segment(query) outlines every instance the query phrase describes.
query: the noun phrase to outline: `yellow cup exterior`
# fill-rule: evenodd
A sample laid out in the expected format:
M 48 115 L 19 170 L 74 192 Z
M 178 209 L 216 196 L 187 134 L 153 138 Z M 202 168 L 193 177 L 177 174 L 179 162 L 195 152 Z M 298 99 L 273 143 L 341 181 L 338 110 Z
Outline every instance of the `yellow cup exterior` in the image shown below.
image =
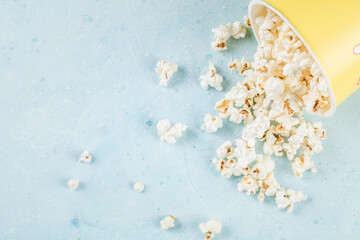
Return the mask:
M 267 7 L 278 14 L 283 20 L 289 24 L 306 46 L 316 62 L 318 63 L 324 75 L 328 82 L 331 94 L 332 108 L 322 115 L 329 116 L 334 113 L 336 107 L 360 87 L 360 0 L 348 0 L 344 1 L 334 0 L 252 0 L 249 5 L 249 15 L 255 35 L 258 41 L 258 27 L 255 22 L 256 16 L 265 16 Z

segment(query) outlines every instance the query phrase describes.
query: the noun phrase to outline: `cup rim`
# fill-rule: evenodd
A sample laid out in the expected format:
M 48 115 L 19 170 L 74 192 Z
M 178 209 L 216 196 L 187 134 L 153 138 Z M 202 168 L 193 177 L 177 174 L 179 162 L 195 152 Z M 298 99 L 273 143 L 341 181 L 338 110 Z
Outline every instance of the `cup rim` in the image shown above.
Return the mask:
M 248 7 L 248 12 L 253 31 L 256 39 L 259 44 L 258 28 L 253 15 L 252 12 L 254 8 L 256 5 L 260 5 L 269 9 L 276 13 L 283 21 L 287 23 L 290 27 L 300 39 L 310 53 L 314 60 L 318 65 L 320 69 L 320 70 L 324 77 L 328 86 L 330 95 L 331 107 L 329 110 L 324 113 L 318 113 L 314 114 L 317 115 L 325 117 L 329 117 L 333 115 L 335 113 L 336 109 L 336 103 L 332 87 L 328 78 L 318 60 L 313 52 L 309 46 L 299 33 L 285 16 L 280 12 L 269 4 L 261 0 L 251 0 Z

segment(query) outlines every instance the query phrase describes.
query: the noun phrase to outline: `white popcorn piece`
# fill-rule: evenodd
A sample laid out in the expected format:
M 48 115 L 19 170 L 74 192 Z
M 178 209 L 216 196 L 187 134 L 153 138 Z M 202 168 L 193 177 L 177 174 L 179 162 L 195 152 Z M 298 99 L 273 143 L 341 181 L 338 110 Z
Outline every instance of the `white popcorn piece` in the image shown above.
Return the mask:
M 167 230 L 175 226 L 174 224 L 175 222 L 175 218 L 171 215 L 170 215 L 166 217 L 160 221 L 160 223 L 161 229 L 166 230 Z
M 246 34 L 246 27 L 239 22 L 235 22 L 233 23 L 223 24 L 223 23 L 217 28 L 213 28 L 212 31 L 214 33 L 214 37 L 215 41 L 211 43 L 211 47 L 215 50 L 220 51 L 227 50 L 226 42 L 230 37 L 231 36 L 235 38 L 235 39 L 244 38 Z
M 141 192 L 144 190 L 144 184 L 139 182 L 134 184 L 134 189 L 135 191 L 140 193 Z
M 187 126 L 181 123 L 176 123 L 173 125 L 171 125 L 170 121 L 167 119 L 163 119 L 165 120 L 160 120 L 157 125 L 158 134 L 160 135 L 160 140 L 169 144 L 173 144 L 176 142 L 176 138 L 177 138 L 181 137 L 183 132 L 187 130 Z
M 257 180 L 250 175 L 246 175 L 248 176 L 244 176 L 241 181 L 238 185 L 238 190 L 241 191 L 246 191 L 247 193 L 247 195 L 254 194 L 259 190 L 260 186 Z
M 235 22 L 231 24 L 231 36 L 235 38 L 235 39 L 244 38 L 245 38 L 246 34 L 246 27 L 239 22 Z
M 226 100 L 222 100 L 217 103 L 216 104 L 215 108 L 218 112 L 219 110 L 219 117 L 224 118 L 226 118 L 230 116 L 232 108 L 233 108 L 234 102 L 235 101 L 231 100 L 225 99 Z
M 283 188 L 281 188 L 281 189 L 277 191 L 275 199 L 277 204 L 279 208 L 287 208 L 287 213 L 291 213 L 293 211 L 294 203 L 302 201 L 307 199 L 307 196 L 300 191 L 295 191 L 291 189 L 286 190 Z
M 274 196 L 280 187 L 280 184 L 278 183 L 277 182 L 273 175 L 272 171 L 263 182 L 262 180 L 262 183 L 259 192 L 258 199 L 260 203 L 262 203 L 265 195 L 268 196 Z
M 276 77 L 270 77 L 266 82 L 264 86 L 265 91 L 266 93 L 266 97 L 269 99 L 274 99 L 278 97 L 283 93 L 285 88 L 284 83 L 285 82 Z
M 254 144 L 255 142 L 252 141 L 248 142 L 245 141 L 240 139 L 237 139 L 236 142 L 236 147 L 234 152 L 234 156 L 236 157 L 238 161 L 238 165 L 242 168 L 245 168 L 256 159 L 257 156 L 255 151 Z
M 229 39 L 232 34 L 232 25 L 230 24 L 219 24 L 221 25 L 217 28 L 213 28 L 212 31 L 214 34 L 214 39 L 219 40 L 223 40 L 227 41 Z
M 231 108 L 230 114 L 229 121 L 239 124 L 244 120 L 245 120 L 245 118 L 251 114 L 250 110 L 246 108 L 239 109 L 237 108 L 233 108 L 232 110 Z
M 201 223 L 200 222 L 199 227 L 201 231 L 201 232 L 206 234 L 205 239 L 210 239 L 214 237 L 215 235 L 220 233 L 222 226 L 222 225 L 219 221 L 212 219 L 205 223 Z
M 284 139 L 282 138 L 280 133 L 276 130 L 274 126 L 270 126 L 270 128 L 267 132 L 265 138 L 265 142 L 263 148 L 264 153 L 270 156 L 270 155 L 275 154 L 275 156 L 279 156 L 277 157 L 283 156 L 283 151 L 282 146 L 284 142 Z
M 208 132 L 212 133 L 217 131 L 218 129 L 223 127 L 223 123 L 221 118 L 217 116 L 213 117 L 211 114 L 207 113 L 204 118 L 204 123 L 201 127 L 201 129 L 207 132 Z
M 214 88 L 219 91 L 222 91 L 223 89 L 221 85 L 223 81 L 223 79 L 221 75 L 217 73 L 216 74 L 216 69 L 214 65 L 210 62 L 209 65 L 209 70 L 207 74 L 201 76 L 200 78 L 202 79 L 200 84 L 202 88 L 207 89 L 209 88 L 209 86 Z
M 253 140 L 256 138 L 262 138 L 267 130 L 269 129 L 270 125 L 270 118 L 266 116 L 261 116 L 263 117 L 259 117 L 255 118 L 255 120 L 249 124 L 243 129 L 242 136 L 243 139 L 248 141 Z
M 79 159 L 79 162 L 90 163 L 92 159 L 92 157 L 89 153 L 88 151 L 84 151 L 81 155 Z
M 244 23 L 246 27 L 251 28 L 252 26 L 251 27 L 251 22 L 249 16 L 247 15 L 245 15 L 243 19 L 244 21 Z
M 310 169 L 313 172 L 317 172 L 316 168 L 314 166 L 313 161 L 310 160 L 310 156 L 303 154 L 302 154 L 301 158 L 295 158 L 292 163 L 292 168 L 296 176 L 300 178 L 303 176 L 303 172 L 304 172 Z
M 237 163 L 234 159 L 226 160 L 223 159 L 219 160 L 215 158 L 213 161 L 214 165 L 216 165 L 216 167 L 217 171 L 221 171 L 221 176 L 225 178 L 230 178 L 233 174 L 238 176 L 239 172 L 236 168 L 237 168 Z M 241 168 L 240 172 L 242 170 Z
M 257 161 L 257 163 L 252 167 L 251 172 L 251 176 L 258 180 L 265 180 L 267 177 L 273 170 L 275 166 L 275 163 L 268 157 L 260 157 L 261 161 Z
M 169 62 L 170 61 L 164 60 L 162 60 L 158 62 L 156 67 L 156 71 L 160 76 L 160 80 L 159 85 L 165 87 L 169 86 L 168 85 L 168 81 L 177 70 L 178 66 L 177 64 Z
M 216 151 L 218 157 L 222 159 L 223 158 L 231 159 L 233 157 L 234 153 L 234 147 L 232 145 L 231 141 L 228 140 L 219 147 Z
M 211 45 L 212 49 L 218 51 L 222 51 L 227 50 L 227 48 L 226 41 L 224 40 L 217 40 L 211 43 Z
M 69 188 L 70 189 L 74 191 L 78 188 L 79 182 L 79 180 L 77 179 L 70 179 L 67 184 Z
M 230 108 L 232 108 L 232 104 L 234 102 L 236 107 L 242 107 L 245 103 L 245 102 L 250 96 L 249 95 L 251 94 L 248 88 L 240 83 L 236 86 L 232 87 L 230 91 L 230 92 L 227 93 L 225 97 L 226 99 L 219 102 L 217 105 L 221 106 L 220 103 L 224 104 L 225 103 L 231 105 Z M 224 118 L 228 117 L 229 115 L 224 114 Z M 219 111 L 221 111 L 221 109 L 216 109 Z
M 230 70 L 234 70 L 239 72 L 239 74 L 244 74 L 245 71 L 251 68 L 251 64 L 245 60 L 245 58 L 243 57 L 240 62 L 237 58 L 228 64 L 228 66 Z

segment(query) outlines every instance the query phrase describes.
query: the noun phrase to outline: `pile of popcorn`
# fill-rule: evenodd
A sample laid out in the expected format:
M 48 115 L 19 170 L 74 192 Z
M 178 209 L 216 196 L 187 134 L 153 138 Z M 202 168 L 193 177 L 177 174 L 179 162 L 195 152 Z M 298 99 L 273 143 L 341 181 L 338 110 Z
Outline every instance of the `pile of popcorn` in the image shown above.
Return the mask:
M 306 171 L 317 172 L 312 159 L 313 154 L 323 151 L 322 140 L 326 137 L 321 122 L 310 123 L 303 118 L 303 109 L 312 114 L 322 115 L 331 109 L 331 105 L 329 88 L 319 67 L 303 43 L 289 26 L 274 13 L 268 10 L 266 15 L 256 18 L 255 23 L 259 28 L 259 44 L 252 63 L 244 59 L 231 61 L 228 66 L 230 70 L 235 71 L 246 78 L 238 82 L 215 106 L 218 116 L 206 113 L 201 130 L 212 133 L 223 127 L 223 119 L 227 119 L 231 122 L 238 124 L 244 123 L 241 139 L 237 139 L 234 146 L 231 141 L 227 141 L 216 150 L 217 157 L 212 161 L 223 178 L 239 177 L 238 190 L 245 191 L 247 195 L 258 194 L 258 200 L 262 203 L 265 197 L 274 197 L 277 206 L 291 213 L 295 203 L 308 199 L 306 195 L 301 192 L 281 187 L 274 175 L 275 162 L 271 158 L 272 154 L 278 157 L 286 156 L 289 161 L 295 176 L 301 178 Z M 223 24 L 213 30 L 215 41 L 210 44 L 214 50 L 222 51 L 227 49 L 226 41 L 232 36 L 237 39 L 246 37 L 246 27 L 252 27 L 249 18 L 244 16 L 245 25 L 238 22 Z M 172 145 L 187 130 L 187 126 L 181 123 L 171 124 L 168 119 L 158 121 L 157 128 L 161 141 Z M 206 74 L 201 76 L 201 87 L 205 89 L 212 87 L 219 91 L 223 90 L 223 78 L 217 71 L 213 64 L 209 62 L 209 70 Z M 160 75 L 160 86 L 168 86 L 167 81 L 177 70 L 177 64 L 164 60 L 158 62 L 156 70 Z M 206 234 L 205 238 L 210 239 L 221 230 L 221 223 L 215 220 L 210 220 L 199 225 L 201 232 Z M 161 228 L 166 230 L 175 226 L 175 218 L 170 214 L 160 222 Z M 258 139 L 263 145 L 263 154 L 259 154 L 254 150 Z M 138 183 L 136 191 L 140 192 L 145 188 Z
M 293 207 L 295 203 L 306 199 L 306 195 L 299 191 L 298 192 L 291 189 L 286 190 L 280 187 L 280 185 L 275 178 L 273 172 L 275 165 L 274 161 L 268 156 L 264 156 L 255 152 L 254 141 L 248 141 L 241 139 L 236 139 L 236 147 L 232 146 L 231 142 L 227 141 L 217 149 L 217 154 L 219 159 L 214 158 L 212 162 L 216 165 L 216 169 L 221 172 L 221 176 L 225 178 L 229 178 L 232 176 L 242 176 L 238 188 L 239 191 L 246 191 L 247 195 L 259 193 L 258 198 L 259 202 L 263 202 L 265 196 L 274 196 L 277 204 L 279 208 L 287 208 L 288 213 L 292 212 Z
M 259 192 L 258 198 L 261 203 L 265 196 L 274 196 L 279 208 L 287 208 L 287 212 L 292 212 L 293 203 L 307 199 L 305 194 L 290 189 L 286 190 L 279 185 L 273 175 L 274 163 L 269 157 L 273 154 L 278 157 L 285 155 L 291 163 L 292 169 L 297 177 L 302 177 L 304 172 L 308 170 L 316 172 L 312 158 L 313 153 L 320 153 L 323 149 L 321 140 L 325 137 L 325 132 L 320 122 L 309 123 L 303 118 L 303 108 L 313 114 L 322 114 L 329 110 L 331 106 L 329 89 L 319 67 L 313 59 L 307 49 L 291 28 L 273 12 L 269 10 L 265 16 L 258 17 L 255 21 L 259 28 L 259 44 L 252 63 L 248 62 L 243 58 L 241 61 L 235 60 L 229 63 L 229 68 L 246 77 L 244 81 L 240 81 L 226 94 L 225 98 L 216 103 L 215 108 L 218 112 L 218 116 L 213 117 L 209 113 L 205 115 L 203 129 L 208 132 L 215 132 L 224 125 L 222 119 L 226 119 L 237 124 L 244 122 L 245 127 L 242 132 L 242 139 L 236 140 L 236 147 L 232 146 L 230 141 L 225 142 L 217 151 L 218 159 L 212 160 L 223 177 L 242 176 L 238 189 L 252 195 Z M 225 28 L 223 24 L 213 31 L 216 39 L 220 36 L 228 36 L 230 27 Z M 266 156 L 256 154 L 255 149 L 256 139 L 263 142 L 263 151 Z

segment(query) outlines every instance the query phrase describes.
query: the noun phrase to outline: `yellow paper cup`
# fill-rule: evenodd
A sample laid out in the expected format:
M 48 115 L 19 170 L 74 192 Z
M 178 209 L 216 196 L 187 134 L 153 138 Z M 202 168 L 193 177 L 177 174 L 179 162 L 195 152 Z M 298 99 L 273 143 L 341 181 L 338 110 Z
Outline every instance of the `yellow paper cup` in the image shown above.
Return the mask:
M 255 22 L 255 18 L 259 16 L 265 16 L 268 8 L 273 11 L 291 27 L 302 41 L 318 64 L 327 81 L 330 90 L 331 100 L 331 108 L 321 115 L 328 116 L 334 114 L 336 107 L 360 87 L 360 0 L 349 0 L 345 1 L 331 0 L 252 0 L 249 5 L 249 15 L 256 38 L 259 42 L 258 27 Z

